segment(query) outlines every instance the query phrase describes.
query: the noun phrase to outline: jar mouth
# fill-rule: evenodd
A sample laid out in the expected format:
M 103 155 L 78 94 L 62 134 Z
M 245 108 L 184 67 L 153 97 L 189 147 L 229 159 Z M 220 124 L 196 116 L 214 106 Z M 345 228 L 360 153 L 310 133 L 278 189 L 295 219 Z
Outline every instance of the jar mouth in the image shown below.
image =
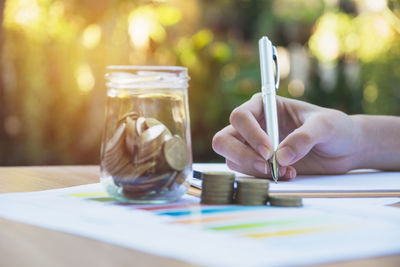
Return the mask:
M 135 89 L 142 88 L 140 89 L 151 88 L 180 88 L 184 89 L 187 88 L 189 77 L 187 68 L 179 66 L 146 66 L 124 65 L 113 65 L 107 67 L 108 72 L 105 76 L 108 88 L 117 89 Z
M 118 70 L 145 70 L 164 71 L 186 71 L 187 73 L 187 68 L 182 66 L 150 66 L 142 65 L 144 66 L 136 65 L 109 65 L 108 67 L 107 65 L 107 70 L 113 71 Z

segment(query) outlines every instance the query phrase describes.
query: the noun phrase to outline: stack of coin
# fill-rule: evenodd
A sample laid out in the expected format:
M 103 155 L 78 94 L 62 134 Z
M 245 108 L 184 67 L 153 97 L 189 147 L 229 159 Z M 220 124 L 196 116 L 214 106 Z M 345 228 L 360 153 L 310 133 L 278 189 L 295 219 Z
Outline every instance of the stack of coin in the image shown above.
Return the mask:
M 202 182 L 201 203 L 206 204 L 230 204 L 233 202 L 234 190 L 235 174 L 230 172 L 203 172 L 202 177 Z
M 246 205 L 253 206 L 266 205 L 267 199 L 268 199 L 269 181 L 264 179 L 254 178 L 238 178 L 237 181 L 237 187 L 235 199 L 235 202 L 240 205 Z
M 117 128 L 105 146 L 103 155 L 102 166 L 113 178 L 115 184 L 122 187 L 125 196 L 129 198 L 139 198 L 153 192 L 158 192 L 165 189 L 170 189 L 176 184 L 181 185 L 186 179 L 187 173 L 187 169 L 190 159 L 188 148 L 182 137 L 176 135 L 172 135 L 171 131 L 162 123 L 154 118 L 141 116 L 136 112 L 132 112 L 123 116 L 118 123 Z
M 302 202 L 302 198 L 297 196 L 269 196 L 269 202 L 271 206 L 288 207 L 299 207 L 303 205 Z

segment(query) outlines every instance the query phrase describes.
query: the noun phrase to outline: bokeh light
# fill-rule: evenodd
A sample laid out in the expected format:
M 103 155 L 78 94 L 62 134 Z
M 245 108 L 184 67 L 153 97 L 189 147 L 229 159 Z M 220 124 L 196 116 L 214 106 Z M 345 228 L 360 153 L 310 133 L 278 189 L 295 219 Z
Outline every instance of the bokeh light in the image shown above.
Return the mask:
M 91 49 L 95 48 L 99 43 L 102 35 L 102 31 L 99 25 L 93 24 L 88 26 L 87 26 L 83 32 L 82 40 L 83 44 L 86 48 Z
M 130 15 L 129 20 L 129 34 L 132 42 L 135 47 L 140 48 L 147 48 L 149 42 L 150 32 L 154 29 L 154 25 L 155 15 L 151 10 L 145 9 L 143 10 L 136 10 Z
M 305 86 L 303 82 L 303 81 L 294 79 L 296 80 L 290 80 L 288 87 L 289 94 L 293 97 L 298 98 L 302 96 L 303 96 L 305 90 Z
M 16 23 L 22 25 L 20 26 L 25 26 L 25 27 L 36 23 L 40 20 L 41 12 L 36 0 L 17 0 L 19 1 L 15 1 L 14 6 L 15 10 L 9 12 L 13 12 L 14 14 L 10 15 L 14 17 L 15 24 Z
M 75 73 L 75 77 L 79 88 L 83 93 L 87 93 L 91 91 L 94 87 L 95 83 L 95 80 L 90 67 L 88 64 L 81 64 L 77 69 Z
M 105 74 L 107 65 L 180 65 L 189 68 L 189 101 L 194 162 L 211 162 L 221 160 L 211 149 L 211 141 L 214 134 L 228 124 L 230 112 L 260 90 L 260 76 L 258 50 L 258 39 L 266 34 L 277 48 L 280 67 L 280 87 L 277 94 L 285 97 L 296 98 L 330 108 L 336 108 L 348 113 L 360 113 L 400 115 L 400 18 L 400 3 L 395 0 L 298 0 L 244 1 L 156 0 L 152 1 L 108 0 L 97 1 L 59 0 L 6 0 L 1 34 L 0 119 L 0 163 L 4 165 L 39 164 L 98 164 L 102 130 L 104 126 L 104 110 L 106 101 Z
M 290 70 L 290 55 L 288 51 L 285 47 L 278 46 L 277 49 L 279 64 L 280 77 L 281 79 L 285 79 L 289 76 Z
M 368 85 L 364 88 L 363 95 L 364 99 L 368 102 L 370 103 L 374 103 L 376 100 L 378 96 L 378 90 L 375 84 L 371 83 L 370 84 L 366 84 Z
M 377 12 L 381 11 L 385 9 L 387 5 L 387 1 L 385 0 L 365 0 L 365 4 L 366 6 L 369 10 Z
M 332 14 L 327 14 L 322 17 L 317 24 L 317 28 L 311 39 L 309 43 L 311 51 L 322 61 L 333 61 L 337 59 L 340 54 L 340 49 L 339 40 L 337 34 L 337 30 L 339 19 L 336 15 Z

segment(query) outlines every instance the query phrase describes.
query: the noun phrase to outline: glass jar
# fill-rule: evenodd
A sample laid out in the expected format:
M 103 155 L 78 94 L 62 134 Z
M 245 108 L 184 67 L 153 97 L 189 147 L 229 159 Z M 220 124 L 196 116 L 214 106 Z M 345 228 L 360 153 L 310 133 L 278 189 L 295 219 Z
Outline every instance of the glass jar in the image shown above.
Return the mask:
M 188 75 L 187 68 L 167 66 L 109 66 L 106 76 L 108 92 L 107 91 L 106 121 L 101 150 L 101 182 L 109 194 L 119 201 L 138 203 L 160 203 L 174 201 L 178 199 L 188 190 L 189 184 L 187 180 L 192 170 L 192 158 L 188 100 Z

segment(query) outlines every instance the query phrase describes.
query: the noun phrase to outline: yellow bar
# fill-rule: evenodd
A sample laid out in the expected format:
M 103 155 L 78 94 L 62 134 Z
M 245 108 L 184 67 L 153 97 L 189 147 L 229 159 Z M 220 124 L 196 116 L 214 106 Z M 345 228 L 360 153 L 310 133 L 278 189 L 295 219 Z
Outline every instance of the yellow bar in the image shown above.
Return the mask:
M 262 233 L 258 233 L 245 235 L 245 237 L 256 238 L 264 238 L 278 236 L 287 236 L 292 235 L 309 233 L 323 231 L 328 229 L 330 228 L 313 228 L 311 229 L 299 229 L 282 231 L 278 232 Z
M 80 197 L 105 197 L 110 196 L 105 192 L 84 192 L 80 193 L 76 193 L 68 194 L 69 196 Z

